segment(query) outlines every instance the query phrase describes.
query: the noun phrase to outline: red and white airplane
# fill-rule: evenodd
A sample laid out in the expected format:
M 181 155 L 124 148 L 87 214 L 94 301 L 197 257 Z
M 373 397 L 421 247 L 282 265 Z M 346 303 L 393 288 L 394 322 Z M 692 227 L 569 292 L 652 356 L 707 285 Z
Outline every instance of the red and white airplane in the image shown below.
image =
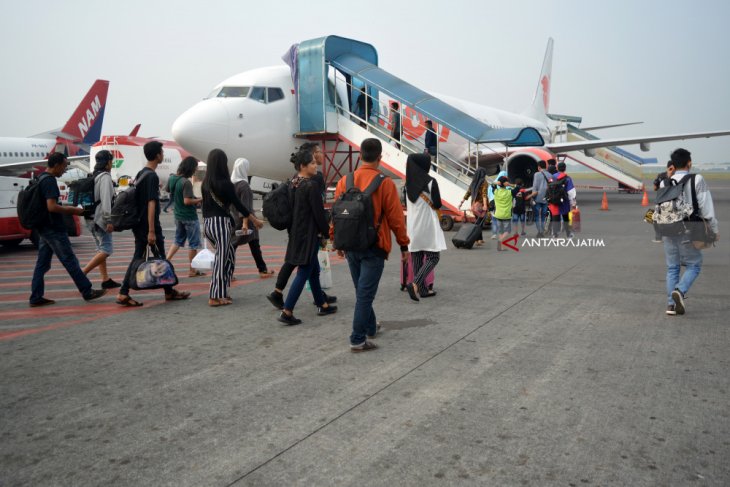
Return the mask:
M 91 145 L 95 143 L 100 139 L 109 85 L 109 81 L 103 80 L 96 80 L 66 123 L 63 128 L 28 137 L 0 137 L 0 175 L 9 176 L 17 176 L 25 173 L 37 166 L 45 166 L 45 160 L 51 152 L 63 152 L 69 156 L 71 160 L 82 159 L 87 159 Z
M 0 244 L 4 246 L 15 246 L 27 238 L 37 243 L 37 238 L 33 232 L 22 227 L 18 220 L 16 206 L 18 193 L 28 185 L 30 173 L 44 171 L 46 164 L 46 159 L 50 153 L 58 151 L 66 153 L 72 161 L 88 160 L 90 146 L 100 139 L 109 84 L 107 80 L 96 80 L 62 129 L 48 132 L 31 137 L 0 137 Z M 81 233 L 79 217 L 65 218 L 71 236 L 77 236 Z M 68 193 L 64 182 L 58 181 L 62 201 L 66 199 Z
M 296 99 L 290 68 L 283 65 L 247 71 L 228 78 L 216 86 L 208 96 L 178 117 L 171 129 L 175 140 L 197 157 L 204 160 L 211 149 L 220 148 L 226 152 L 230 160 L 243 156 L 251 161 L 251 175 L 280 180 L 291 176 L 293 170 L 288 157 L 304 140 L 292 136 L 299 131 Z M 512 178 L 520 177 L 530 183 L 539 160 L 555 159 L 559 153 L 584 159 L 607 147 L 640 144 L 643 151 L 653 142 L 730 135 L 730 131 L 724 131 L 624 138 L 556 141 L 558 131 L 549 128 L 549 113 L 553 40 L 549 39 L 548 45 L 534 98 L 529 108 L 522 114 L 511 113 L 448 96 L 434 95 L 443 101 L 493 128 L 531 127 L 537 130 L 546 142 L 543 146 L 515 148 L 475 146 L 445 127 L 435 127 L 439 137 L 439 152 L 447 154 L 451 159 L 464 162 L 476 160 L 493 175 L 501 165 Z M 404 139 L 419 140 L 422 148 L 425 116 L 406 106 L 402 118 Z M 343 100 L 349 100 L 345 79 L 330 66 L 330 92 L 335 92 L 340 108 Z M 381 107 L 378 122 L 389 132 L 387 109 L 390 99 L 382 95 L 374 104 Z M 396 175 L 405 172 L 393 160 L 401 158 L 398 153 L 388 154 L 384 153 L 384 165 Z M 361 137 L 367 134 L 347 127 L 350 136 Z M 357 145 L 362 138 L 348 140 Z M 340 121 L 340 135 L 346 135 L 343 130 Z M 393 152 L 390 147 L 385 147 L 386 152 Z
M 103 136 L 100 141 L 93 145 L 91 149 L 91 155 L 92 161 L 99 150 L 109 150 L 114 156 L 112 167 L 112 178 L 120 187 L 124 187 L 134 180 L 135 176 L 146 164 L 143 148 L 145 144 L 151 141 L 158 141 L 163 144 L 164 156 L 162 163 L 158 166 L 157 171 L 162 187 L 165 187 L 170 175 L 175 173 L 182 159 L 191 155 L 174 141 L 165 140 L 152 137 L 140 137 L 138 133 L 141 125 L 137 124 L 129 135 L 113 135 Z M 204 168 L 205 164 L 199 162 L 199 168 Z

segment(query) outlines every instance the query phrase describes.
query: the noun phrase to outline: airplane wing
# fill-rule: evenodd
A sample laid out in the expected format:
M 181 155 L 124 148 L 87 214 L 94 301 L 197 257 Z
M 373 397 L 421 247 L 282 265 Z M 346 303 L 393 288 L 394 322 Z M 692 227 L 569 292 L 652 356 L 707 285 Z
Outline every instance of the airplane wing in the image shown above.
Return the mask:
M 707 138 L 730 135 L 730 131 L 715 131 L 711 132 L 706 132 L 682 134 L 658 136 L 623 138 L 605 139 L 600 139 L 585 141 L 550 143 L 544 146 L 555 153 L 560 154 L 571 151 L 587 150 L 604 147 L 640 144 L 648 146 L 648 143 L 699 138 Z
M 39 166 L 46 167 L 48 161 L 44 159 L 40 159 L 38 160 L 24 161 L 4 164 L 0 165 L 0 176 L 18 176 L 33 170 Z M 67 158 L 70 163 L 70 166 L 77 167 L 88 172 L 90 167 L 89 163 L 90 159 L 90 156 L 86 155 L 84 156 L 73 156 Z

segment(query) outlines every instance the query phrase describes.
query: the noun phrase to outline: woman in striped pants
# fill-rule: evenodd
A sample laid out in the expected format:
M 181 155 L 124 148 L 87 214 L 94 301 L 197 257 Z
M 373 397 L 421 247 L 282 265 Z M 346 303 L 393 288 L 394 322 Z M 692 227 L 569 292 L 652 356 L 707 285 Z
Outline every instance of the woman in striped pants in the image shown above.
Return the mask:
M 236 196 L 234 186 L 230 179 L 227 156 L 221 149 L 213 149 L 208 156 L 206 173 L 202 185 L 202 210 L 204 221 L 205 237 L 212 242 L 215 248 L 215 257 L 211 281 L 208 306 L 216 307 L 233 303 L 228 292 L 235 268 L 235 250 L 232 239 L 233 235 L 233 219 L 229 211 L 229 206 L 233 206 L 244 216 L 242 227 L 247 229 L 249 222 L 258 228 L 262 227 L 263 223 L 254 216 L 241 202 Z

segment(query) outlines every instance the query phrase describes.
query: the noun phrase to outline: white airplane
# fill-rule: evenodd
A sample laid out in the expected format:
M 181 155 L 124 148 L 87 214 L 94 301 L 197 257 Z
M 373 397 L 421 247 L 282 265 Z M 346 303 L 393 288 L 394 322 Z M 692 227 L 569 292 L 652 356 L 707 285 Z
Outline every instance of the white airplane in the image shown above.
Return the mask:
M 37 166 L 45 166 L 45 160 L 50 153 L 57 151 L 66 153 L 70 160 L 87 159 L 91 145 L 99 141 L 101 133 L 109 84 L 107 80 L 96 80 L 66 123 L 63 128 L 28 137 L 0 137 L 0 175 L 15 176 L 25 173 Z
M 244 156 L 251 161 L 251 175 L 280 180 L 292 176 L 293 168 L 289 161 L 290 155 L 304 140 L 293 136 L 299 129 L 295 90 L 289 66 L 274 66 L 247 71 L 228 78 L 216 86 L 208 96 L 178 117 L 172 128 L 173 137 L 183 147 L 203 161 L 214 147 L 224 150 L 231 161 Z M 531 105 L 523 114 L 515 114 L 447 96 L 433 95 L 446 103 L 493 128 L 533 127 L 545 140 L 545 145 L 532 147 L 476 147 L 445 127 L 434 127 L 439 136 L 439 151 L 454 160 L 480 164 L 492 175 L 501 167 L 507 169 L 511 179 L 519 177 L 531 184 L 537 161 L 555 159 L 558 154 L 566 154 L 590 167 L 590 158 L 603 148 L 636 144 L 646 151 L 652 142 L 730 135 L 730 131 L 721 131 L 641 137 L 563 141 L 554 141 L 555 132 L 548 127 L 553 40 L 549 39 L 536 92 Z M 419 142 L 422 151 L 425 117 L 409 107 L 402 108 L 403 139 Z M 352 102 L 343 103 L 339 100 L 350 100 L 345 79 L 330 66 L 329 79 L 331 91 L 336 91 L 339 106 L 347 110 Z M 383 125 L 382 134 L 390 132 L 387 110 L 391 100 L 381 92 L 380 98 L 373 104 L 382 108 L 369 121 Z

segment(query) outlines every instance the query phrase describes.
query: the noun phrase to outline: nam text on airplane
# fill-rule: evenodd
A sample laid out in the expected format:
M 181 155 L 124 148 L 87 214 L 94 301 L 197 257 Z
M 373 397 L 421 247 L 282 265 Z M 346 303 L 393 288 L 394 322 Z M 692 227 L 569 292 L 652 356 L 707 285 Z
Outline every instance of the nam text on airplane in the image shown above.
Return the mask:
M 0 137 L 0 175 L 13 176 L 27 172 L 37 166 L 45 165 L 45 160 L 50 153 L 57 151 L 66 153 L 72 159 L 76 156 L 88 156 L 91 145 L 99 141 L 101 134 L 109 82 L 105 80 L 96 80 L 90 89 L 75 110 L 62 129 L 47 132 L 30 137 Z
M 203 161 L 214 147 L 226 151 L 230 162 L 241 156 L 251 161 L 251 175 L 280 180 L 290 177 L 294 171 L 288 157 L 303 140 L 294 136 L 299 132 L 299 117 L 292 73 L 288 66 L 275 66 L 247 71 L 231 77 L 217 85 L 208 96 L 178 117 L 172 128 L 173 137 L 184 148 Z M 523 114 L 514 114 L 449 96 L 433 95 L 456 110 L 493 128 L 533 128 L 540 134 L 544 143 L 530 147 L 476 146 L 446 127 L 435 124 L 434 128 L 439 137 L 438 153 L 473 168 L 477 163 L 494 175 L 500 168 L 508 170 L 510 179 L 521 178 L 530 185 L 539 160 L 550 160 L 564 154 L 600 172 L 609 170 L 597 164 L 592 166 L 587 160 L 614 146 L 637 144 L 645 151 L 652 142 L 730 135 L 729 131 L 623 138 L 599 139 L 587 133 L 582 140 L 555 141 L 561 131 L 549 129 L 549 120 L 558 118 L 547 113 L 550 101 L 553 40 L 549 39 L 547 48 L 532 104 Z M 342 74 L 329 64 L 328 70 L 329 84 L 328 103 L 335 106 L 351 120 L 361 85 L 348 84 Z M 425 115 L 400 102 L 403 150 L 424 150 Z M 387 112 L 392 99 L 379 88 L 379 97 L 373 101 L 367 129 L 372 134 L 377 134 L 385 143 L 394 142 L 389 137 L 393 117 Z M 357 147 L 361 140 L 348 140 Z M 366 125 L 361 117 L 360 125 Z M 643 160 L 633 156 L 641 164 Z M 350 130 L 354 134 L 365 134 Z

